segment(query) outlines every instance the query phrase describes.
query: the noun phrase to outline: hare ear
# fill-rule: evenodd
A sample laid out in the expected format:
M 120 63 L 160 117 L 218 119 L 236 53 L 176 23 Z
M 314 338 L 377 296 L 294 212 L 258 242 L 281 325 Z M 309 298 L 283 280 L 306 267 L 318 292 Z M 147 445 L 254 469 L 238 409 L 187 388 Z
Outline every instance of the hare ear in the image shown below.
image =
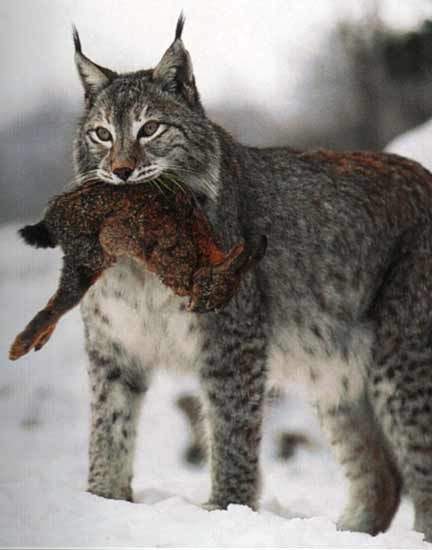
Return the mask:
M 81 43 L 77 29 L 73 26 L 73 37 L 75 49 L 75 62 L 82 83 L 84 88 L 86 99 L 91 101 L 99 91 L 111 82 L 117 75 L 117 73 L 95 63 L 82 53 Z
M 181 36 L 183 31 L 185 20 L 182 12 L 177 22 L 174 41 L 165 53 L 159 63 L 153 71 L 153 80 L 165 91 L 173 94 L 182 99 L 191 107 L 201 107 L 198 92 L 196 87 L 192 64 L 190 56 L 188 52 L 185 48 Z

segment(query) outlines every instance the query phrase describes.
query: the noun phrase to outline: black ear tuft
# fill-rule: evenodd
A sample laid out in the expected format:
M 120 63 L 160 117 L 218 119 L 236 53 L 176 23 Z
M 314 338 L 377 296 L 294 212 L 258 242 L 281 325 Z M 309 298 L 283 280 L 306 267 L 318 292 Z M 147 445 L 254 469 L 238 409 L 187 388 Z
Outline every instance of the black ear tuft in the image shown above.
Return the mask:
M 74 24 L 72 26 L 73 39 L 74 43 L 75 51 L 80 54 L 82 54 L 82 48 L 80 39 L 78 31 Z
M 75 50 L 75 61 L 78 71 L 81 80 L 84 88 L 86 101 L 88 105 L 91 105 L 95 96 L 117 76 L 117 73 L 107 68 L 95 63 L 86 56 L 82 51 L 81 41 L 77 30 L 75 26 L 73 26 L 73 38 Z
M 23 239 L 26 243 L 37 248 L 53 248 L 57 245 L 55 241 L 50 234 L 46 225 L 43 221 L 36 224 L 25 226 L 18 231 L 19 234 Z
M 164 54 L 158 64 L 153 70 L 153 81 L 159 84 L 162 90 L 175 95 L 179 98 L 183 99 L 191 108 L 203 113 L 203 111 L 195 81 L 190 55 L 185 48 L 181 38 L 185 22 L 183 11 L 179 17 L 177 22 L 174 41 Z
M 183 30 L 185 22 L 185 17 L 183 13 L 184 12 L 181 12 L 177 22 L 175 34 L 175 39 L 174 41 L 181 39 L 181 37 Z

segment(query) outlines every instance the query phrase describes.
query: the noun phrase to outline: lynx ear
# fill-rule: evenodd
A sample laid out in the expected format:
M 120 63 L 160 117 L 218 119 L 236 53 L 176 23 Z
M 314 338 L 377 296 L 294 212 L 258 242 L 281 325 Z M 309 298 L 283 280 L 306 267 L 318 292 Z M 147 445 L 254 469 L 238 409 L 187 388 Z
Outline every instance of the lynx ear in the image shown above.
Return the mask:
M 199 99 L 199 95 L 196 87 L 190 55 L 185 48 L 181 37 L 185 21 L 183 13 L 181 13 L 177 22 L 174 41 L 165 53 L 159 63 L 153 71 L 153 80 L 160 85 L 163 90 L 180 97 L 184 99 L 190 107 L 201 107 Z
M 75 49 L 75 61 L 80 78 L 84 88 L 86 100 L 92 101 L 91 100 L 97 93 L 117 76 L 117 73 L 106 68 L 96 64 L 83 54 L 82 51 L 81 43 L 77 29 L 73 26 L 73 37 Z

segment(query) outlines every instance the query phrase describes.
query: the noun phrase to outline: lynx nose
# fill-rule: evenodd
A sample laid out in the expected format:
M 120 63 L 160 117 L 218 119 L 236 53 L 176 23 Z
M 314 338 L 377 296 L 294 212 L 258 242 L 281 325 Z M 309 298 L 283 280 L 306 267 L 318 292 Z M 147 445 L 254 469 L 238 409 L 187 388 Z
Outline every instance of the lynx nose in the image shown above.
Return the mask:
M 114 174 L 124 181 L 126 181 L 129 177 L 133 171 L 133 169 L 128 166 L 121 166 L 112 170 Z

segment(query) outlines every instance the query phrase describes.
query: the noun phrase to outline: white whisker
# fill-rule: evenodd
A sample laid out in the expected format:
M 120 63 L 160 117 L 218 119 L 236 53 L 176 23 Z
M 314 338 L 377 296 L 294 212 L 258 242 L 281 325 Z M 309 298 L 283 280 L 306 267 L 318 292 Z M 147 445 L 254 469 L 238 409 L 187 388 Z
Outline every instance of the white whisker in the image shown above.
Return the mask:
M 202 188 L 210 198 L 215 199 L 217 195 L 217 187 L 213 181 L 210 182 L 206 177 L 199 177 L 199 185 L 194 185 L 195 189 L 198 190 L 198 186 Z M 198 179 L 192 172 L 184 168 L 175 165 L 171 165 L 168 171 L 190 179 L 193 178 L 196 182 Z
M 88 171 L 77 175 L 72 182 L 74 186 L 78 186 L 88 182 L 96 178 L 97 176 L 97 170 L 90 170 Z

